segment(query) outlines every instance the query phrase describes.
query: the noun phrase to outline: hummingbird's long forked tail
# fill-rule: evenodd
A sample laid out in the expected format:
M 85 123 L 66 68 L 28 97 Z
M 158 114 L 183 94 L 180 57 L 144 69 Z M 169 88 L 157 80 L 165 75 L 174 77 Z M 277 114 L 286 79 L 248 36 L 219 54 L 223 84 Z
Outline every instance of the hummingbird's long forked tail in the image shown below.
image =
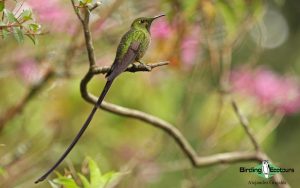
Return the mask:
M 80 130 L 69 146 L 58 160 L 46 173 L 37 180 L 35 181 L 35 185 L 36 184 L 46 179 L 60 164 L 63 161 L 73 148 L 81 137 L 87 128 L 91 121 L 95 113 L 100 106 L 113 82 L 114 79 L 108 79 L 105 86 L 100 95 L 90 114 Z

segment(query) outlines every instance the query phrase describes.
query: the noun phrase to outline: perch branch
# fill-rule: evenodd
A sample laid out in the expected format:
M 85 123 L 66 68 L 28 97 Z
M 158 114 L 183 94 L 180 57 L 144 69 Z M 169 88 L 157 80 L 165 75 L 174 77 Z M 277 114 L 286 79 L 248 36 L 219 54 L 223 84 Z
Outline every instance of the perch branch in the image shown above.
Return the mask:
M 97 8 L 97 7 L 101 5 L 101 3 L 102 2 L 98 1 L 96 2 L 90 7 L 89 8 L 90 11 L 92 11 Z
M 259 145 L 255 138 L 253 133 L 249 126 L 249 122 L 247 118 L 244 116 L 243 115 L 237 105 L 237 104 L 233 98 L 231 101 L 231 103 L 235 113 L 237 116 L 247 135 L 251 141 L 256 151 L 259 151 L 260 149 Z
M 105 102 L 102 102 L 101 108 L 109 112 L 123 116 L 135 119 L 142 121 L 162 130 L 172 137 L 181 149 L 186 155 L 189 159 L 192 165 L 196 167 L 208 166 L 209 165 L 223 163 L 231 163 L 243 161 L 262 161 L 261 155 L 257 152 L 236 152 L 219 154 L 206 157 L 199 157 L 195 151 L 187 140 L 177 128 L 171 124 L 155 116 L 136 110 L 123 107 Z M 84 21 L 82 24 L 84 31 L 84 35 L 87 47 L 86 48 L 88 53 L 90 69 L 83 78 L 80 85 L 80 91 L 83 98 L 88 102 L 92 104 L 95 104 L 98 98 L 87 91 L 87 86 L 90 80 L 97 74 L 103 74 L 107 73 L 111 69 L 108 66 L 100 67 L 95 66 L 95 58 L 93 44 L 88 25 L 89 19 L 84 17 Z M 148 71 L 144 66 L 135 64 L 128 67 L 126 71 L 132 72 L 143 71 Z M 161 63 L 149 64 L 147 65 L 151 67 L 150 71 L 154 68 L 168 64 L 168 62 L 159 62 Z M 88 18 L 90 14 L 85 14 Z
M 171 124 L 157 117 L 140 111 L 119 106 L 111 103 L 103 102 L 101 108 L 107 111 L 123 116 L 135 119 L 142 121 L 162 130 L 172 137 L 183 152 L 187 156 L 191 163 L 195 167 L 201 167 L 218 164 L 227 163 L 233 163 L 249 161 L 255 161 L 259 162 L 263 160 L 263 155 L 259 152 L 234 152 L 224 153 L 202 157 L 198 156 L 198 155 L 186 139 L 178 129 Z M 97 97 L 91 94 L 87 90 L 87 85 L 94 75 L 90 70 L 83 79 L 81 83 L 81 93 L 83 98 L 91 104 L 95 104 L 97 100 Z M 105 73 L 104 71 L 101 73 Z
M 260 152 L 257 142 L 248 128 L 248 122 L 243 117 L 239 111 L 239 110 L 234 102 L 233 106 L 246 131 L 247 135 L 251 140 L 254 145 L 256 150 L 251 152 L 235 152 L 223 153 L 207 156 L 199 156 L 184 136 L 176 127 L 169 123 L 157 117 L 138 110 L 123 107 L 103 101 L 100 108 L 109 112 L 123 116 L 139 120 L 162 130 L 171 137 L 172 137 L 177 144 L 185 155 L 186 155 L 193 166 L 198 168 L 208 166 L 225 163 L 250 162 L 250 161 L 259 162 L 268 158 L 264 153 Z M 83 78 L 80 84 L 80 90 L 82 98 L 91 104 L 95 104 L 98 98 L 87 91 L 87 86 L 90 80 L 97 74 L 103 74 L 109 71 L 110 67 L 97 67 L 95 64 L 95 58 L 92 37 L 89 28 L 89 18 L 91 9 L 86 10 L 85 17 L 82 22 L 84 32 L 84 36 L 86 43 L 86 48 L 88 53 L 89 63 L 89 70 Z M 130 72 L 145 71 L 144 67 L 137 65 L 132 65 L 125 70 Z M 151 68 L 151 70 L 156 67 L 168 64 L 167 62 L 163 62 L 159 63 L 153 64 L 148 64 Z M 280 180 L 284 180 L 280 174 L 276 174 L 278 175 L 273 176 L 273 180 L 279 181 Z M 75 1 L 71 0 L 76 14 L 78 14 L 77 8 L 74 6 L 74 2 Z M 290 187 L 286 184 L 284 185 L 276 185 L 279 187 Z

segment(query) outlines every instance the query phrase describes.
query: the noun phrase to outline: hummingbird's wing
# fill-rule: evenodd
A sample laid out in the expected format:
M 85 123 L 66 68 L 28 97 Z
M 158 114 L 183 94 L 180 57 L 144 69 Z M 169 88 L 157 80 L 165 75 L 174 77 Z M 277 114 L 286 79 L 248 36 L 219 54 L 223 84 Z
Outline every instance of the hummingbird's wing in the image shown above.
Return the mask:
M 116 62 L 114 62 L 109 73 L 106 76 L 109 81 L 114 79 L 115 78 L 120 74 L 125 71 L 128 66 L 135 61 L 135 60 L 137 56 L 137 52 L 140 46 L 140 42 L 136 41 L 133 41 L 130 45 L 127 51 L 123 57 L 122 59 L 116 59 Z

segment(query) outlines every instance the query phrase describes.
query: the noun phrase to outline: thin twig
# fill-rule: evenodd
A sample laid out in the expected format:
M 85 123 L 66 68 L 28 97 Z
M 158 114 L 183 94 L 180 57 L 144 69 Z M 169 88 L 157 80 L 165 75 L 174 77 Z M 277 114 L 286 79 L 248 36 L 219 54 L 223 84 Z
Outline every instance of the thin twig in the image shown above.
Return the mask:
M 148 72 L 157 67 L 167 65 L 170 63 L 168 62 L 158 62 L 160 63 L 147 64 L 147 67 L 141 64 L 137 64 L 131 65 L 124 71 L 128 72 L 137 72 L 141 71 Z M 94 74 L 106 74 L 112 68 L 109 66 L 104 66 L 102 67 L 93 67 L 92 72 Z
M 249 126 L 249 122 L 247 118 L 242 114 L 236 103 L 234 99 L 232 99 L 231 102 L 233 108 L 239 120 L 245 131 L 247 135 L 251 141 L 256 151 L 259 151 L 260 149 L 259 144 L 257 142 L 251 129 Z
M 257 153 L 261 153 L 261 160 L 267 160 L 273 163 L 269 156 L 261 151 L 261 149 L 258 143 L 256 138 L 255 138 L 253 133 L 249 126 L 249 122 L 247 118 L 242 114 L 236 103 L 234 99 L 232 99 L 231 102 L 233 108 L 239 120 L 245 131 L 247 135 L 251 141 L 257 152 Z M 279 173 L 272 176 L 272 180 L 275 182 L 280 182 L 282 181 L 287 183 L 285 184 L 281 184 L 279 183 L 274 185 L 280 188 L 289 188 L 290 186 L 286 181 L 282 175 L 282 174 Z
M 79 12 L 79 10 L 76 6 L 74 0 L 71 0 L 72 5 L 76 15 L 81 22 L 83 22 L 84 21 Z
M 101 2 L 99 1 L 95 2 L 89 9 L 91 11 L 92 11 L 97 8 L 97 7 L 101 5 Z

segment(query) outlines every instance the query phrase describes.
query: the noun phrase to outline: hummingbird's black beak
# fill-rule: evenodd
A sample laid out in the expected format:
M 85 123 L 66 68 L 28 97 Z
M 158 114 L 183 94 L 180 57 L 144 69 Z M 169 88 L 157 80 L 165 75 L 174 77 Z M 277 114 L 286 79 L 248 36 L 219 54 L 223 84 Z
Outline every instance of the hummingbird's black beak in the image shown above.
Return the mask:
M 166 15 L 162 14 L 151 18 L 148 18 L 148 25 L 146 26 L 148 31 L 150 32 L 150 26 L 151 26 L 153 21 L 158 18 L 165 16 Z
M 162 14 L 154 17 L 153 16 L 153 20 L 164 16 L 166 15 Z
M 156 16 L 151 19 L 151 22 L 158 18 L 165 16 L 166 15 L 162 14 L 157 16 Z

